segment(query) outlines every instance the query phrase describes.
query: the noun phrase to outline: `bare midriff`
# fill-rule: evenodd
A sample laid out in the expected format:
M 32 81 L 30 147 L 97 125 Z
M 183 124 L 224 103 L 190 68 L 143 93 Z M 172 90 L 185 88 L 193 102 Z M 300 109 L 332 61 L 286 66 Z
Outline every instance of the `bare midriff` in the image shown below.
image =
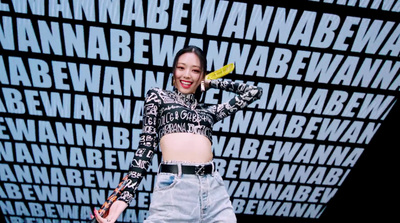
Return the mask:
M 173 133 L 171 134 L 165 135 L 161 138 L 160 143 L 160 147 L 162 152 L 162 156 L 164 161 L 174 161 L 196 163 L 205 163 L 211 161 L 213 158 L 211 143 L 209 139 L 205 136 L 191 133 Z

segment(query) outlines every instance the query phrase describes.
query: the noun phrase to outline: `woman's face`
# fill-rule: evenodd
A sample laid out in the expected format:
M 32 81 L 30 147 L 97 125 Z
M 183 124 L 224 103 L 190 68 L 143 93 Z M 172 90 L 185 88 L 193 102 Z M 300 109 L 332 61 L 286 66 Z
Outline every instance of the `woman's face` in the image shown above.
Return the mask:
M 204 79 L 201 66 L 200 61 L 198 57 L 195 53 L 185 53 L 180 56 L 176 64 L 174 75 L 174 85 L 181 93 L 188 94 L 193 94 Z

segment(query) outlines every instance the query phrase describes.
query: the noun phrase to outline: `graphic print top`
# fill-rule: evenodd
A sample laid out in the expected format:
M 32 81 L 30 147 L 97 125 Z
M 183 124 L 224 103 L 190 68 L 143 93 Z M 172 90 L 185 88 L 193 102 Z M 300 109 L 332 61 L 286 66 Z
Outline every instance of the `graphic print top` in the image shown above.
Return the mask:
M 260 98 L 262 94 L 262 89 L 258 87 L 249 85 L 242 83 L 237 83 L 230 81 L 211 80 L 210 87 L 228 91 L 238 94 L 229 101 L 221 104 L 206 106 L 198 103 L 194 94 L 182 94 L 176 90 L 170 91 L 154 88 L 149 90 L 145 99 L 143 118 L 143 127 L 138 148 L 132 161 L 129 169 L 127 186 L 118 199 L 123 201 L 129 204 L 134 197 L 135 192 L 152 159 L 155 149 L 158 145 L 159 141 L 164 135 L 174 133 L 191 133 L 203 135 L 212 142 L 212 130 L 215 123 L 228 116 L 245 107 L 255 100 Z

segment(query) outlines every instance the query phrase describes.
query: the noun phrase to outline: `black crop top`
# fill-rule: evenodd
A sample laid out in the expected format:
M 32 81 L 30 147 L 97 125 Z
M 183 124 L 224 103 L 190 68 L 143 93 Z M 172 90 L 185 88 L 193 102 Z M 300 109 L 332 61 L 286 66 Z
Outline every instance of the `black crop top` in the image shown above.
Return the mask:
M 143 128 L 140 137 L 139 146 L 131 163 L 128 175 L 127 184 L 128 185 L 118 199 L 124 201 L 129 204 L 132 200 L 135 192 L 152 159 L 155 149 L 158 145 L 159 141 L 164 135 L 174 133 L 191 133 L 203 135 L 212 142 L 212 129 L 214 124 L 220 120 L 245 107 L 252 102 L 261 97 L 262 93 L 262 89 L 258 87 L 245 84 L 227 81 L 211 80 L 210 87 L 237 93 L 238 95 L 233 98 L 229 101 L 221 104 L 206 106 L 198 103 L 193 94 L 182 94 L 175 89 L 174 91 L 169 91 L 156 88 L 150 89 L 146 95 L 143 116 Z

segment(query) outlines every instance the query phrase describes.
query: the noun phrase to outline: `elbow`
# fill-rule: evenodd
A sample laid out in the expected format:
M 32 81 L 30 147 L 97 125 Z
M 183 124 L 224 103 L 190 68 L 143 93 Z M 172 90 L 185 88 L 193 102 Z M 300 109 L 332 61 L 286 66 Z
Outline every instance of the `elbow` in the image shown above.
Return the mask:
M 262 88 L 257 86 L 256 88 L 256 92 L 254 96 L 256 99 L 260 99 L 263 94 L 263 89 Z

